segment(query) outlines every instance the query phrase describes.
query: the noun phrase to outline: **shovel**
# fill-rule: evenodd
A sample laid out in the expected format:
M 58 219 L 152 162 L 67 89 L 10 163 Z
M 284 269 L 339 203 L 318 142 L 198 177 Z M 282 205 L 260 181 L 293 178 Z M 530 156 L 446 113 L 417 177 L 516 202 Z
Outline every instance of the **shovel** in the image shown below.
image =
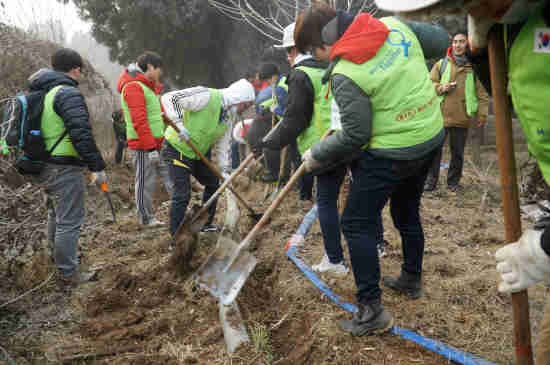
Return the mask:
M 272 201 L 277 195 L 281 188 L 283 184 L 284 178 L 283 180 L 283 175 L 285 175 L 286 162 L 288 151 L 289 146 L 286 146 L 282 151 L 281 156 L 279 174 L 278 180 L 275 189 L 270 195 L 269 199 Z
M 199 286 L 208 290 L 211 294 L 219 299 L 222 304 L 227 305 L 233 302 L 252 271 L 257 263 L 257 259 L 249 252 L 245 251 L 256 237 L 260 231 L 269 221 L 272 215 L 297 182 L 306 172 L 306 167 L 303 163 L 295 172 L 286 185 L 269 207 L 260 220 L 254 227 L 240 244 L 221 235 L 215 249 L 199 269 L 195 275 L 195 280 Z M 329 129 L 325 133 L 321 139 L 323 139 L 333 131 Z
M 113 219 L 113 223 L 116 223 L 116 216 L 114 207 L 109 190 L 107 184 L 108 183 L 104 183 L 100 185 L 100 188 L 103 192 L 109 205 L 112 215 Z M 90 179 L 93 180 L 93 173 L 90 175 Z
M 292 189 L 294 185 L 306 171 L 306 167 L 303 163 L 294 174 L 284 188 L 275 199 L 259 221 L 240 244 L 228 238 L 221 236 L 214 251 L 208 258 L 195 275 L 196 282 L 202 287 L 208 290 L 211 294 L 219 299 L 222 304 L 227 305 L 233 302 L 245 282 L 257 263 L 257 259 L 252 254 L 246 250 L 269 220 L 274 212 Z
M 175 233 L 173 239 L 175 248 L 175 255 L 180 258 L 183 263 L 187 264 L 193 256 L 195 246 L 190 236 L 198 231 L 202 225 L 202 220 L 207 214 L 209 208 L 230 184 L 254 159 L 254 155 L 250 154 L 229 177 L 222 184 L 203 206 L 197 212 L 185 217 Z
M 186 143 L 199 157 L 201 160 L 208 168 L 212 172 L 222 181 L 226 180 L 225 179 L 219 170 L 212 162 L 208 160 L 200 150 L 189 140 L 187 140 Z M 256 221 L 258 221 L 262 215 L 262 214 L 255 212 L 251 207 L 231 186 L 226 186 L 234 195 L 237 199 L 249 212 L 249 216 L 253 218 Z M 173 122 L 168 124 L 173 128 L 179 133 L 179 129 Z

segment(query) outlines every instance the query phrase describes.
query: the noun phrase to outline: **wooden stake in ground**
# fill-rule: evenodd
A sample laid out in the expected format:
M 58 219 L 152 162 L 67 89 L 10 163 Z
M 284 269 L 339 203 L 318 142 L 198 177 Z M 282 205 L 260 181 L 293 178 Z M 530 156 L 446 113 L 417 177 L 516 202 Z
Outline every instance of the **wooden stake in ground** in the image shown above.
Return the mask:
M 498 27 L 489 34 L 489 54 L 490 70 L 496 127 L 496 138 L 501 184 L 501 192 L 503 203 L 506 238 L 507 242 L 515 242 L 521 237 L 521 227 L 518 190 L 513 139 L 512 121 L 507 92 L 507 79 L 506 64 L 502 28 Z M 516 364 L 523 365 L 532 365 L 533 361 L 529 315 L 528 296 L 526 290 L 512 295 L 513 323 L 516 354 Z

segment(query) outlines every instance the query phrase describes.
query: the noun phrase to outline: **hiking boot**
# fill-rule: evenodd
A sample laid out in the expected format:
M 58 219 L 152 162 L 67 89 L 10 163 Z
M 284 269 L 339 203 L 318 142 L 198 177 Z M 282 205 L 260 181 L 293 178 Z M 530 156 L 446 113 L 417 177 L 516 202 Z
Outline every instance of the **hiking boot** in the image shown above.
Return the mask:
M 212 224 L 206 224 L 201 228 L 201 232 L 205 233 L 208 232 L 221 232 L 222 228 L 220 226 Z
M 323 273 L 326 272 L 340 275 L 344 275 L 348 273 L 349 269 L 345 264 L 345 261 L 343 260 L 337 264 L 331 263 L 327 255 L 325 254 L 322 259 L 320 263 L 312 266 L 312 269 L 317 272 Z
M 433 182 L 427 181 L 426 182 L 424 186 L 424 192 L 432 192 L 436 190 L 437 186 L 437 184 Z
M 353 313 L 352 319 L 340 320 L 339 323 L 340 327 L 343 331 L 351 334 L 354 336 L 360 336 L 376 334 L 381 334 L 390 331 L 393 325 L 393 317 L 389 312 L 385 311 L 379 300 L 366 304 L 358 304 L 358 311 Z
M 59 273 L 59 277 L 62 284 L 72 286 L 77 286 L 84 283 L 97 280 L 97 276 L 98 272 L 97 270 L 90 270 L 86 271 L 79 268 L 72 274 L 68 276 Z
M 383 285 L 389 288 L 398 292 L 407 295 L 411 299 L 417 299 L 423 296 L 423 291 L 420 276 L 410 274 L 402 271 L 401 275 L 398 278 L 389 276 L 383 277 L 382 281 Z

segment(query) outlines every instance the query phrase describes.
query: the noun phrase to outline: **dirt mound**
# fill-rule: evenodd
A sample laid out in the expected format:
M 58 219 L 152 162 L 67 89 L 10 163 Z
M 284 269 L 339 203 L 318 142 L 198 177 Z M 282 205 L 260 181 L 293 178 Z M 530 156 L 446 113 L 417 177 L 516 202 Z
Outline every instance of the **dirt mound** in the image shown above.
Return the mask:
M 107 364 L 391 364 L 444 364 L 447 360 L 416 345 L 390 335 L 354 339 L 341 333 L 336 320 L 350 315 L 334 305 L 309 282 L 284 255 L 283 245 L 297 227 L 307 209 L 293 192 L 254 244 L 253 253 L 260 261 L 237 298 L 251 341 L 232 355 L 227 355 L 216 300 L 196 286 L 190 273 L 179 275 L 170 263 L 167 228 L 143 229 L 137 224 L 132 204 L 132 172 L 118 167 L 112 173 L 115 204 L 120 217 L 117 225 L 109 223 L 109 210 L 99 193 L 90 188 L 87 201 L 89 213 L 81 240 L 81 254 L 84 262 L 100 269 L 99 281 L 78 287 L 69 297 L 51 284 L 31 296 L 0 311 L 0 337 L 7 338 L 6 349 L 20 363 L 43 363 L 48 359 L 66 363 Z M 443 190 L 425 196 L 422 209 L 427 240 L 424 269 L 425 297 L 413 302 L 385 290 L 383 294 L 384 305 L 394 316 L 396 325 L 442 341 L 498 363 L 511 363 L 513 354 L 510 299 L 497 293 L 493 254 L 503 234 L 497 179 L 495 169 L 482 179 L 469 168 L 464 177 L 465 191 L 460 196 Z M 399 234 L 393 229 L 388 212 L 384 212 L 385 239 L 389 242 L 381 265 L 383 274 L 397 274 L 400 268 L 401 252 Z M 323 253 L 320 229 L 315 222 L 300 257 L 310 265 L 318 261 Z M 347 301 L 353 302 L 355 290 L 352 274 L 342 277 L 323 275 L 322 279 Z M 195 270 L 211 251 L 217 240 L 215 233 L 199 234 L 198 249 L 191 265 Z M 535 332 L 543 310 L 544 288 L 530 290 L 531 311 Z M 260 211 L 265 209 L 263 184 L 253 184 L 245 194 Z M 166 221 L 169 208 L 160 204 L 167 197 L 157 196 L 158 217 Z M 242 210 L 241 236 L 248 233 L 251 225 Z M 194 203 L 200 199 L 200 193 L 193 193 Z M 223 198 L 219 206 L 220 212 L 226 208 Z M 218 224 L 224 214 L 217 214 Z

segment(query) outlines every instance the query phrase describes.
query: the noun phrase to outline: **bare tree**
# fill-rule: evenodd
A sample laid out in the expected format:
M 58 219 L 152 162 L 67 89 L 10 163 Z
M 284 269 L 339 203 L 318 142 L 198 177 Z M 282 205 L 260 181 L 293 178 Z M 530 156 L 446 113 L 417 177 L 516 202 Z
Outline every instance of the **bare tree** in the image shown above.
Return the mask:
M 69 3 L 63 3 L 56 0 L 43 1 L 45 0 L 0 0 L 0 23 L 14 26 L 28 32 L 31 36 L 61 44 L 65 44 L 68 42 L 67 35 L 80 27 L 82 23 L 78 16 L 73 4 Z
M 243 0 L 208 0 L 209 4 L 225 15 L 236 21 L 247 23 L 263 35 L 275 41 L 280 40 L 285 26 L 296 20 L 300 12 L 316 2 L 324 2 L 334 8 L 342 9 L 352 13 L 368 12 L 372 14 L 376 13 L 376 7 L 373 0 L 327 0 L 323 1 L 317 0 Z

